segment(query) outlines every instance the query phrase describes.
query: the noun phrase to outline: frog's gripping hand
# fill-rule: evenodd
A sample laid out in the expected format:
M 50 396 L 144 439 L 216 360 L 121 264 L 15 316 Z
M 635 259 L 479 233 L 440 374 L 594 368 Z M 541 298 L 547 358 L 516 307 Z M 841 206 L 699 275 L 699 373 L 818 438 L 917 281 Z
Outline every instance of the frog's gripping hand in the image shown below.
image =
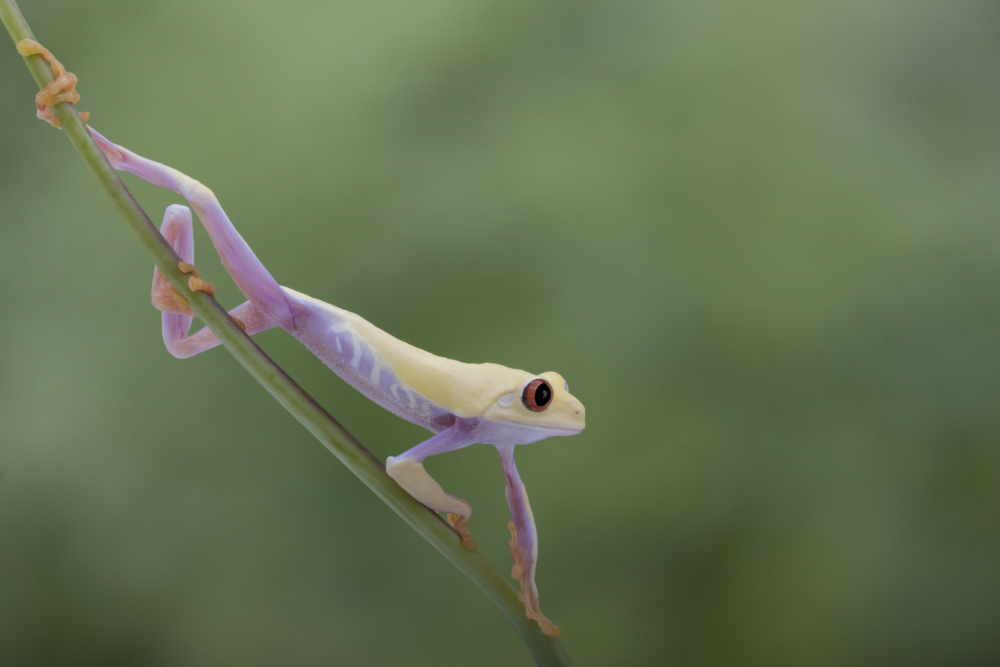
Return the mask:
M 459 428 L 452 426 L 397 457 L 388 457 L 386 467 L 387 473 L 405 490 L 418 501 L 433 510 L 446 513 L 450 523 L 458 534 L 464 546 L 472 551 L 477 548 L 467 525 L 472 509 L 468 502 L 461 498 L 446 493 L 437 481 L 428 474 L 421 462 L 428 456 L 464 447 L 473 441 L 463 436 Z

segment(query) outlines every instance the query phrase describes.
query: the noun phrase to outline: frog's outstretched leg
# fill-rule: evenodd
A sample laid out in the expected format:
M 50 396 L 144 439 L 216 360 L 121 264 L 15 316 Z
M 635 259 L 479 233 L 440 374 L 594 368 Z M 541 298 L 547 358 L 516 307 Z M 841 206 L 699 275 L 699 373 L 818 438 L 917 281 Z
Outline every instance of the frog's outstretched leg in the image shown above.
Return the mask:
M 464 546 L 472 551 L 477 548 L 467 526 L 472 510 L 470 504 L 463 499 L 446 493 L 437 481 L 428 474 L 421 462 L 429 456 L 465 447 L 475 442 L 460 424 L 456 424 L 396 457 L 388 457 L 385 470 L 399 485 L 418 501 L 430 508 L 448 514 L 448 519 L 460 537 Z
M 520 597 L 525 605 L 527 617 L 537 621 L 543 632 L 553 638 L 561 635 L 561 629 L 546 618 L 539 609 L 539 595 L 534 581 L 538 553 L 536 528 L 526 491 L 514 463 L 514 445 L 496 446 L 500 454 L 507 483 L 506 494 L 510 510 L 511 520 L 508 526 L 512 535 L 510 546 L 513 560 L 512 577 L 518 580 L 520 585 Z
M 186 358 L 219 345 L 219 339 L 206 327 L 192 335 L 188 335 L 194 314 L 187 302 L 170 284 L 157 269 L 153 270 L 152 301 L 155 308 L 162 311 L 162 330 L 164 343 L 171 354 L 179 358 Z M 160 231 L 181 258 L 180 268 L 191 275 L 189 285 L 193 290 L 212 291 L 211 284 L 198 277 L 193 265 L 194 257 L 193 225 L 190 209 L 181 205 L 171 205 L 166 210 Z M 231 311 L 230 315 L 240 323 L 249 335 L 277 326 L 253 304 L 248 301 Z
M 257 306 L 257 310 L 275 324 L 294 332 L 296 328 L 292 305 L 281 288 L 263 266 L 229 220 L 211 190 L 192 178 L 170 167 L 142 157 L 109 141 L 93 129 L 89 128 L 96 141 L 115 169 L 129 172 L 151 183 L 171 190 L 185 197 L 198 214 L 215 246 L 223 264 L 246 297 Z M 61 123 L 51 110 L 52 105 L 67 102 L 74 104 L 81 98 L 76 90 L 77 78 L 66 70 L 50 51 L 36 41 L 27 39 L 19 41 L 16 48 L 23 56 L 40 55 L 51 65 L 54 80 L 39 92 L 36 98 L 37 116 L 59 128 Z M 175 303 L 180 297 L 167 291 L 161 276 L 154 276 L 154 303 L 163 310 L 190 317 L 192 313 L 186 304 Z M 191 262 L 182 262 L 181 270 L 193 274 L 190 283 L 192 289 L 214 292 L 212 285 L 199 278 Z M 251 320 L 255 319 L 245 303 L 234 311 L 234 316 L 245 324 L 240 312 Z M 184 346 L 192 349 L 192 355 L 219 343 L 215 341 L 205 346 L 197 345 L 192 342 Z M 171 317 L 172 331 L 180 331 L 182 321 Z M 85 111 L 80 115 L 85 122 L 89 119 L 89 114 Z M 171 334 L 171 340 L 178 341 L 178 334 Z M 166 320 L 163 333 L 167 338 Z M 190 227 L 190 212 L 186 216 Z M 157 293 L 163 301 L 157 302 Z
M 150 183 L 173 191 L 183 196 L 195 211 L 209 235 L 225 268 L 248 300 L 254 303 L 274 324 L 294 333 L 298 330 L 293 303 L 259 260 L 232 224 L 211 190 L 196 180 L 175 169 L 140 156 L 111 142 L 90 127 L 93 136 L 115 169 L 128 172 Z

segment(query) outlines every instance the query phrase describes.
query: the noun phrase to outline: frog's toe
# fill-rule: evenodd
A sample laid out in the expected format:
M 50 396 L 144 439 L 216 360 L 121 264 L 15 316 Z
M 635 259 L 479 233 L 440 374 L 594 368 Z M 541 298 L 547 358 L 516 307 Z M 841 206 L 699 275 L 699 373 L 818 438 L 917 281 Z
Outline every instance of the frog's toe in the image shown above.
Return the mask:
M 74 105 L 80 101 L 80 96 L 76 89 L 77 77 L 65 69 L 49 50 L 34 40 L 24 39 L 17 43 L 16 47 L 21 56 L 39 55 L 49 63 L 53 77 L 53 81 L 44 87 L 36 96 L 37 117 L 58 128 L 62 125 L 59 118 L 53 114 L 52 107 L 58 104 L 67 103 Z M 81 119 L 85 122 L 89 119 L 89 112 L 80 112 Z
M 477 544 L 473 539 L 467 525 L 470 516 L 450 513 L 448 513 L 448 520 L 460 537 L 464 547 L 470 550 L 477 550 Z
M 158 269 L 154 269 L 154 273 L 151 298 L 153 306 L 159 311 L 193 316 L 194 313 L 187 301 L 177 292 Z

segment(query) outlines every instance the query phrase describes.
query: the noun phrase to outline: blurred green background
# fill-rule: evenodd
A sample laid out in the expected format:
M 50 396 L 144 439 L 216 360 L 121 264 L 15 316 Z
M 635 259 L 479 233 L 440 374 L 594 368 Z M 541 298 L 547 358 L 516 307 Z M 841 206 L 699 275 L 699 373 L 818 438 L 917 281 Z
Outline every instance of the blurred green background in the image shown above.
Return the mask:
M 450 357 L 564 374 L 589 411 L 586 433 L 520 449 L 518 459 L 539 526 L 541 607 L 564 630 L 564 643 L 578 665 L 985 665 L 1000 662 L 1000 186 L 1000 6 L 994 1 L 600 1 L 72 2 L 22 3 L 35 34 L 81 79 L 82 108 L 110 139 L 201 179 L 215 191 L 238 227 L 280 282 L 356 312 L 407 342 Z M 165 353 L 148 295 L 152 265 L 63 136 L 33 118 L 33 81 L 9 42 L 0 58 L 0 662 L 11 665 L 517 665 L 531 659 L 498 610 L 351 476 L 220 349 L 182 363 Z M 364 400 L 279 330 L 258 336 L 262 345 L 380 458 L 402 452 L 428 435 Z M 504 571 L 509 568 L 503 478 L 495 450 L 480 445 L 429 461 L 430 472 L 476 508 L 472 528 L 484 554 Z M 201 234 L 197 263 L 230 307 L 240 300 Z M 154 220 L 177 197 L 128 179 Z

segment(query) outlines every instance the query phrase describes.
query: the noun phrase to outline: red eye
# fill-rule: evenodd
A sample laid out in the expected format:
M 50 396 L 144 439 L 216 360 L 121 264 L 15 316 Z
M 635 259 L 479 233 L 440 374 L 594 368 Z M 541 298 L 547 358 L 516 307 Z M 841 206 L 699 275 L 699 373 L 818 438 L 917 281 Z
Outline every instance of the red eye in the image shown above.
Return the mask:
M 525 388 L 522 394 L 522 401 L 525 406 L 532 411 L 539 412 L 545 410 L 551 401 L 553 393 L 550 385 L 545 380 L 537 379 L 530 382 Z

